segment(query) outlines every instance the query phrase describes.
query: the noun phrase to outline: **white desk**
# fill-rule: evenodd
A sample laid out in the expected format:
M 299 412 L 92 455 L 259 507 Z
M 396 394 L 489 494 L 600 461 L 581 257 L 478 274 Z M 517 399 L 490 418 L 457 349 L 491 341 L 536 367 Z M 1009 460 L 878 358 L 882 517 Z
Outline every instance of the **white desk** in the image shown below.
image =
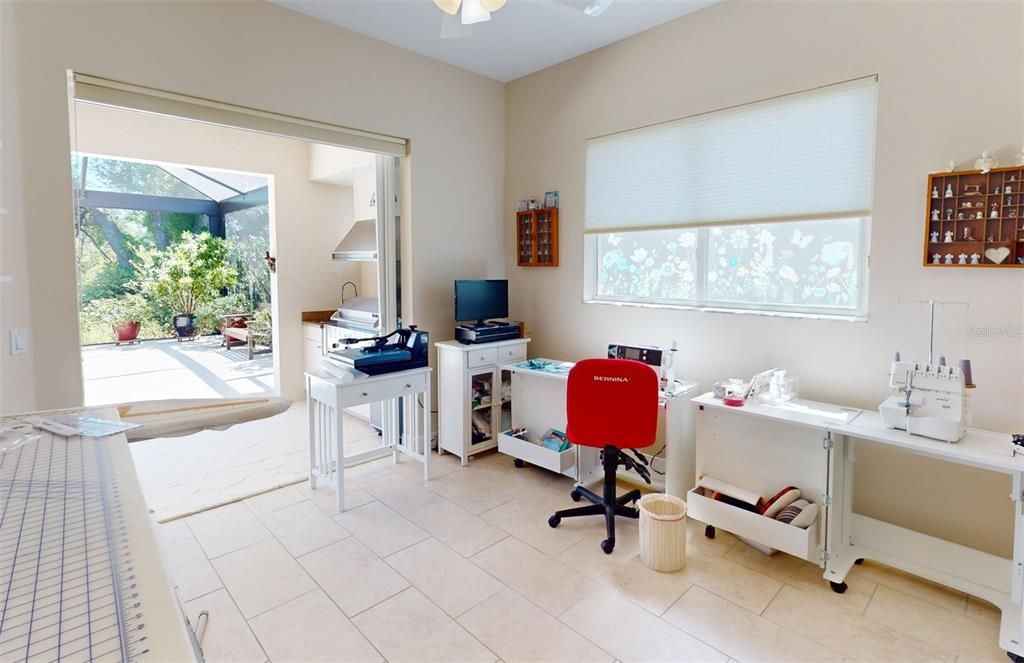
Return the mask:
M 535 444 L 548 427 L 566 431 L 566 387 L 570 363 L 547 359 L 533 361 L 550 361 L 562 364 L 564 371 L 554 372 L 530 367 L 527 362 L 510 363 L 499 367 L 499 373 L 511 372 L 511 428 L 527 428 L 531 439 L 521 440 L 503 432 L 498 435 L 498 450 L 518 459 L 573 478 L 578 484 L 587 485 L 603 479 L 599 449 L 575 445 L 565 452 L 558 452 Z M 676 390 L 671 394 L 659 393 L 660 418 L 665 441 L 665 464 L 669 487 L 685 492 L 693 484 L 679 478 L 694 475 L 693 415 L 687 399 L 696 393 L 697 383 L 676 381 Z M 665 486 L 657 473 L 651 472 L 653 488 L 664 490 Z M 643 481 L 633 473 L 621 468 L 619 473 L 635 481 Z
M 103 438 L 64 437 L 41 431 L 42 437 L 0 458 L 0 596 L 3 616 L 0 620 L 0 660 L 194 661 L 199 658 L 162 561 L 153 527 L 123 433 Z M 89 411 L 96 416 L 117 419 L 115 409 Z
M 836 592 L 846 591 L 845 578 L 858 559 L 872 559 L 989 601 L 1002 609 L 999 645 L 1011 653 L 1023 654 L 1021 607 L 1024 578 L 1024 457 L 1014 455 L 1009 435 L 972 429 L 956 444 L 940 442 L 883 427 L 879 413 L 808 401 L 775 406 L 752 402 L 735 409 L 706 394 L 692 400 L 697 404 L 697 475 L 703 473 L 767 496 L 792 483 L 819 505 L 818 522 L 804 531 L 689 492 L 690 514 L 697 519 L 819 564 Z M 1010 475 L 1014 489 L 1009 497 L 1015 504 L 1013 559 L 1006 559 L 853 512 L 853 481 L 858 441 L 866 441 L 933 458 Z
M 339 511 L 344 511 L 344 468 L 391 454 L 397 464 L 402 453 L 423 462 L 424 480 L 430 480 L 429 467 L 431 444 L 431 404 L 430 367 L 414 369 L 372 376 L 363 375 L 347 382 L 322 371 L 306 373 L 307 408 L 309 439 L 310 486 L 315 489 L 318 478 L 331 483 L 332 473 Z M 382 447 L 347 456 L 344 452 L 343 409 L 375 402 L 383 402 Z M 422 410 L 416 401 L 422 394 Z M 402 408 L 397 407 L 398 398 L 402 400 Z

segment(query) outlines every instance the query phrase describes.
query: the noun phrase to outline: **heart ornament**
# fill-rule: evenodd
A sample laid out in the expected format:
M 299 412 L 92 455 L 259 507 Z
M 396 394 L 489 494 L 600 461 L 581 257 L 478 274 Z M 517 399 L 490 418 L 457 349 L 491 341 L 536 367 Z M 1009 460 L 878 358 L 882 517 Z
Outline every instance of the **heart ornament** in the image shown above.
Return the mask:
M 985 257 L 996 264 L 1000 264 L 1010 255 L 1011 251 L 1009 248 L 1004 246 L 1004 247 L 991 248 L 984 250 Z

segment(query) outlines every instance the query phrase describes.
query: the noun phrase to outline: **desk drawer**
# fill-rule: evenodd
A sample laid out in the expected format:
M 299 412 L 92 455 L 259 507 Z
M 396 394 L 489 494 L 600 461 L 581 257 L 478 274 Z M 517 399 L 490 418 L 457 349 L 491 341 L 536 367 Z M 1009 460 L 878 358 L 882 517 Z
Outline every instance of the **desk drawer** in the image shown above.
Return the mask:
M 498 448 L 500 452 L 522 460 L 551 471 L 559 473 L 564 473 L 575 465 L 576 459 L 576 450 L 574 446 L 562 452 L 555 451 L 526 440 L 519 439 L 505 433 L 498 435 Z
M 817 563 L 818 524 L 820 520 L 820 506 L 818 519 L 810 526 L 804 529 L 791 525 L 711 499 L 700 494 L 695 489 L 688 492 L 686 498 L 688 516 L 731 533 L 803 559 Z
M 413 375 L 377 380 L 351 383 L 343 386 L 342 407 L 349 407 L 388 399 L 419 392 L 423 390 L 426 384 L 427 374 L 422 373 Z
M 486 366 L 492 366 L 498 363 L 497 360 L 498 356 L 497 352 L 497 348 L 484 348 L 471 350 L 467 354 L 467 366 L 471 369 Z
M 526 343 L 517 344 L 504 346 L 497 348 L 499 361 L 498 364 L 504 364 L 517 362 L 525 360 L 527 356 Z

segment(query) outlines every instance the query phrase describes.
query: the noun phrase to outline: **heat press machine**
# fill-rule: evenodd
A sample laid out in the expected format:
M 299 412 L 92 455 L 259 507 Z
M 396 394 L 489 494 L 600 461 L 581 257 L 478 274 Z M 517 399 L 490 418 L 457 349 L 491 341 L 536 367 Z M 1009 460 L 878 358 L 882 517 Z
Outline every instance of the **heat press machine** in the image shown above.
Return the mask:
M 428 332 L 418 330 L 416 326 L 411 325 L 407 328 L 400 328 L 386 335 L 368 338 L 340 339 L 339 345 L 363 343 L 363 346 L 329 351 L 325 357 L 326 362 L 345 369 L 350 369 L 370 375 L 376 375 L 424 367 L 428 366 L 428 356 L 429 340 Z
M 925 301 L 930 307 L 929 359 L 927 363 L 902 360 L 899 352 L 895 352 L 889 375 L 889 387 L 894 393 L 878 406 L 882 421 L 887 428 L 903 430 L 915 435 L 952 443 L 958 442 L 965 434 L 967 426 L 971 423 L 971 390 L 974 386 L 970 359 L 961 359 L 958 367 L 948 365 L 944 356 L 934 360 L 934 308 L 936 303 L 948 302 Z

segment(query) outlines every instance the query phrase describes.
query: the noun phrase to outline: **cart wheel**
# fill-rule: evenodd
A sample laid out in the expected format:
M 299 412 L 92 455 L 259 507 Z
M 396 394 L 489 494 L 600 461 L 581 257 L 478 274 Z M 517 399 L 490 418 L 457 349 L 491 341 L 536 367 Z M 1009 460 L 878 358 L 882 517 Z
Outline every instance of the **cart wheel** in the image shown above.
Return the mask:
M 848 588 L 848 584 L 844 582 L 838 583 L 830 581 L 830 585 L 833 591 L 838 594 L 842 594 L 846 592 Z
M 516 458 L 514 460 L 514 466 L 518 468 L 522 468 L 525 467 L 525 463 L 522 459 Z
M 613 538 L 609 538 L 602 541 L 600 545 L 602 550 L 606 554 L 611 554 L 614 548 L 615 542 Z
M 1007 658 L 1014 663 L 1024 663 L 1024 657 L 1007 651 Z
M 707 525 L 704 533 L 706 537 L 710 539 L 714 539 L 716 535 L 716 531 L 714 526 Z
M 561 518 L 557 514 L 552 516 L 548 519 L 548 523 L 551 528 L 555 528 L 560 524 Z
M 854 561 L 855 565 L 862 565 L 864 562 L 864 558 L 859 558 Z
M 582 498 L 582 494 L 576 489 L 573 489 L 570 494 L 571 499 L 575 502 L 579 502 Z

